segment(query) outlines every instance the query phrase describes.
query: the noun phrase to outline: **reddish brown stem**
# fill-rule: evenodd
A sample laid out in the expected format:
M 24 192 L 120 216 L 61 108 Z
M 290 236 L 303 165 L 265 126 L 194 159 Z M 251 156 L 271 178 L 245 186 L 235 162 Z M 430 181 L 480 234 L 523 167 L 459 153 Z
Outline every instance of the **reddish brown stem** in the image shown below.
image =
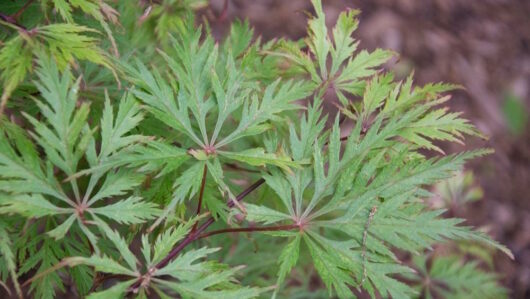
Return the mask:
M 23 12 L 27 9 L 32 2 L 34 2 L 34 0 L 30 0 L 26 2 L 16 13 L 11 16 L 13 19 L 18 20 L 18 19 Z
M 228 8 L 229 0 L 225 0 L 223 5 L 223 9 L 222 9 L 221 13 L 218 18 L 218 21 L 224 21 L 226 19 L 228 12 Z
M 268 226 L 258 227 L 249 227 L 233 228 L 229 228 L 217 230 L 202 234 L 195 239 L 200 239 L 223 233 L 238 232 L 246 232 L 269 231 L 284 231 L 299 228 L 299 225 L 293 224 L 289 225 Z
M 1 20 L 14 26 L 20 30 L 24 32 L 26 32 L 28 31 L 26 27 L 17 23 L 15 19 L 11 16 L 5 15 L 0 13 L 0 18 Z
M 204 223 L 194 231 L 190 231 L 186 238 L 170 251 L 168 255 L 151 269 L 160 269 L 164 267 L 174 258 L 189 244 L 198 238 L 215 220 L 213 217 L 209 217 L 205 223 Z M 243 200 L 246 196 L 255 190 L 265 182 L 265 179 L 260 179 L 257 181 L 242 192 L 233 200 L 229 200 L 227 204 L 228 208 L 232 208 L 235 204 L 234 202 Z M 142 282 L 142 278 L 139 278 L 129 289 L 134 292 L 138 290 Z
M 202 202 L 205 188 L 206 183 L 207 171 L 207 166 L 205 163 L 203 170 L 203 174 L 201 183 L 199 196 L 198 201 L 197 209 L 196 211 L 196 215 L 199 215 L 201 211 Z M 193 232 L 197 228 L 198 222 L 196 222 L 193 227 L 191 231 Z

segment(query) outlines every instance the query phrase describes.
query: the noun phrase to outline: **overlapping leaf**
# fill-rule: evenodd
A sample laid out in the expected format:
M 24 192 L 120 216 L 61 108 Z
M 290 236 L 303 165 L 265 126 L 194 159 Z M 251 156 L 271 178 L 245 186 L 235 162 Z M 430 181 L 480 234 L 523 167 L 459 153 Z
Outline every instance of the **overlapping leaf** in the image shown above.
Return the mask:
M 43 56 L 39 59 L 39 67 L 37 71 L 40 80 L 35 83 L 43 100 L 35 100 L 42 116 L 42 120 L 25 113 L 34 130 L 31 134 L 45 154 L 46 162 L 42 161 L 36 148 L 20 129 L 6 122 L 0 143 L 3 150 L 0 156 L 0 167 L 3 171 L 0 189 L 13 195 L 2 202 L 2 213 L 17 213 L 29 218 L 55 216 L 64 221 L 54 229 L 50 229 L 49 235 L 57 239 L 63 238 L 77 219 L 84 233 L 97 249 L 95 236 L 84 224 L 87 216 L 98 214 L 122 223 L 140 223 L 152 218 L 160 212 L 155 205 L 133 197 L 108 205 L 99 204 L 105 199 L 123 196 L 142 182 L 142 177 L 130 171 L 122 170 L 116 172 L 108 167 L 99 169 L 90 176 L 85 189 L 81 188 L 76 177 L 71 177 L 79 171 L 80 160 L 84 157 L 90 166 L 95 167 L 109 159 L 119 155 L 122 150 L 143 141 L 145 137 L 128 133 L 143 119 L 133 97 L 129 96 L 122 98 L 115 116 L 108 97 L 106 102 L 101 123 L 101 144 L 97 152 L 94 136 L 95 130 L 91 129 L 87 123 L 89 108 L 87 103 L 78 103 L 77 93 L 79 81 L 73 84 L 71 73 L 67 70 L 61 75 L 56 65 L 49 57 Z M 69 178 L 68 182 L 61 182 L 61 177 Z M 57 168 L 61 173 L 53 173 L 53 167 Z M 67 215 L 66 220 L 60 215 Z
M 147 235 L 142 236 L 142 252 L 148 267 L 148 276 L 141 276 L 144 280 L 137 291 L 143 294 L 149 291 L 154 291 L 163 297 L 179 296 L 197 298 L 254 298 L 264 291 L 258 288 L 246 287 L 232 281 L 239 267 L 231 269 L 211 262 L 203 261 L 208 255 L 216 252 L 219 248 L 208 248 L 192 249 L 178 256 L 163 267 L 156 269 L 155 264 L 170 251 L 174 244 L 186 235 L 191 228 L 193 221 L 189 221 L 187 225 L 182 225 L 172 230 L 162 234 L 154 241 L 154 247 L 149 244 Z M 102 273 L 116 274 L 131 277 L 128 281 L 116 285 L 108 289 L 90 294 L 91 298 L 102 298 L 111 294 L 117 298 L 123 297 L 139 277 L 140 269 L 137 264 L 136 258 L 118 232 L 103 224 L 101 227 L 123 257 L 123 261 L 119 262 L 106 256 L 93 255 L 89 257 L 72 257 L 67 259 L 67 263 L 72 266 L 76 266 L 80 264 L 89 265 Z

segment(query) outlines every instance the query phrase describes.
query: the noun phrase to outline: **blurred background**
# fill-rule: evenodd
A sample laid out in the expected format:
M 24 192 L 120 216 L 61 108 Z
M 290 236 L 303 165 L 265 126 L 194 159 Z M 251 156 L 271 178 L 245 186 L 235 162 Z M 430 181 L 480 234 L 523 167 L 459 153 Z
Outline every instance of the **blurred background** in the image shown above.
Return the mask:
M 468 219 L 467 224 L 482 228 L 496 239 L 510 248 L 516 257 L 514 262 L 501 253 L 495 255 L 494 262 L 496 270 L 502 275 L 502 282 L 510 290 L 512 298 L 530 298 L 530 72 L 530 0 L 521 0 L 322 0 L 328 25 L 333 26 L 340 11 L 347 9 L 361 9 L 359 29 L 353 35 L 360 40 L 360 49 L 387 48 L 400 53 L 400 57 L 389 66 L 401 78 L 414 71 L 417 84 L 441 81 L 460 84 L 466 89 L 454 92 L 451 105 L 454 110 L 461 111 L 483 132 L 489 136 L 489 141 L 471 137 L 461 148 L 445 146 L 446 152 L 481 147 L 492 147 L 496 153 L 475 162 L 468 167 L 474 172 L 478 184 L 483 190 L 483 199 L 450 211 L 454 215 Z M 307 12 L 313 13 L 309 0 L 229 0 L 226 5 L 224 0 L 211 0 L 211 7 L 204 13 L 210 21 L 213 30 L 219 37 L 225 33 L 231 21 L 236 18 L 247 18 L 257 34 L 265 40 L 278 37 L 303 38 L 306 32 Z

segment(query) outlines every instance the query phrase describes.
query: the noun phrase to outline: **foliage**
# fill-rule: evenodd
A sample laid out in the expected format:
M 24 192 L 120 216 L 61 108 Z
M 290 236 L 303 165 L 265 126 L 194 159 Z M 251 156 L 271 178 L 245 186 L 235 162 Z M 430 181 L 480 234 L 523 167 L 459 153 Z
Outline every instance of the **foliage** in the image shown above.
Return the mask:
M 511 252 L 483 233 L 463 224 L 463 219 L 446 217 L 443 210 L 428 205 L 430 186 L 461 186 L 453 175 L 469 160 L 492 152 L 486 148 L 446 155 L 440 141 L 462 143 L 465 135 L 483 137 L 472 124 L 443 105 L 451 98 L 445 93 L 459 86 L 441 83 L 414 86 L 412 75 L 400 82 L 382 68 L 395 54 L 387 50 L 357 51 L 359 43 L 351 37 L 358 25 L 357 10 L 342 11 L 333 29 L 328 30 L 320 1 L 312 1 L 317 14 L 309 20 L 308 37 L 300 42 L 255 39 L 248 22 L 234 22 L 226 39 L 215 41 L 206 22 L 198 26 L 193 11 L 208 5 L 203 1 L 173 1 L 133 4 L 83 0 L 53 1 L 15 6 L 1 4 L 2 22 L 9 30 L 0 53 L 5 110 L 0 123 L 0 277 L 5 290 L 20 297 L 57 298 L 69 293 L 90 298 L 150 297 L 173 298 L 320 298 L 327 297 L 352 298 L 364 293 L 373 298 L 460 297 L 506 296 L 506 291 L 478 263 L 462 257 L 463 248 L 482 247 L 498 249 L 511 256 Z M 340 112 L 327 114 L 322 104 L 336 96 Z M 449 257 L 435 254 L 437 247 L 461 244 Z M 473 178 L 468 178 L 457 191 L 463 194 Z M 112 30 L 111 22 L 124 30 Z M 93 35 L 102 29 L 106 37 Z M 428 278 L 432 285 L 421 283 Z
M 477 262 L 472 262 L 464 263 L 458 256 L 451 255 L 447 256 L 439 256 L 432 258 L 432 262 L 428 266 L 426 256 L 418 256 L 414 257 L 414 265 L 418 268 L 421 279 L 417 281 L 417 286 L 421 293 L 427 298 L 432 298 L 436 295 L 445 298 L 507 298 L 507 290 L 498 286 L 496 282 L 497 277 L 495 275 L 481 271 L 478 266 Z

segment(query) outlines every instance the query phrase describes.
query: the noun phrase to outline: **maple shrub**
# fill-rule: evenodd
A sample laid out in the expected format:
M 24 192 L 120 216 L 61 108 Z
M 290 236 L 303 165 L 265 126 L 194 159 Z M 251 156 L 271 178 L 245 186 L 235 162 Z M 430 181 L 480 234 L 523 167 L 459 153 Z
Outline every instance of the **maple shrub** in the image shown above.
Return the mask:
M 446 154 L 440 144 L 462 143 L 465 135 L 483 137 L 471 123 L 445 106 L 455 85 L 440 83 L 415 86 L 412 75 L 400 81 L 382 67 L 397 54 L 384 50 L 358 50 L 358 42 L 352 36 L 358 24 L 357 10 L 342 11 L 333 27 L 328 29 L 320 0 L 313 0 L 314 14 L 309 18 L 307 37 L 299 41 L 276 39 L 266 42 L 255 36 L 248 22 L 235 21 L 223 39 L 215 40 L 209 24 L 194 15 L 208 3 L 196 0 L 128 1 L 79 0 L 1 1 L 0 10 L 2 114 L 0 123 L 0 295 L 7 297 L 57 298 L 72 297 L 101 298 L 368 298 L 502 298 L 508 296 L 492 269 L 491 256 L 501 251 L 511 257 L 510 251 L 483 233 L 444 213 L 444 207 L 456 205 L 450 198 L 458 193 L 460 205 L 480 196 L 468 173 L 459 172 L 467 161 L 490 153 L 489 148 Z M 432 205 L 434 189 L 453 191 L 441 205 Z

